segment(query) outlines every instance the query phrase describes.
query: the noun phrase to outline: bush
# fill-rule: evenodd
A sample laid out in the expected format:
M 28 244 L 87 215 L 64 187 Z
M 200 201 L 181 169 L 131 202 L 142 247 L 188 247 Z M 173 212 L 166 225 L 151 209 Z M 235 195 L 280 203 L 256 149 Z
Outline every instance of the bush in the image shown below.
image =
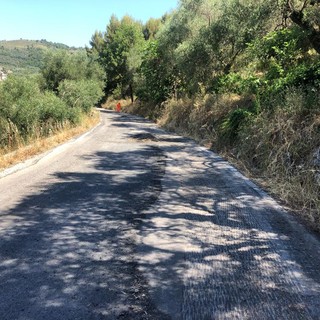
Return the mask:
M 68 80 L 64 80 L 58 87 L 59 96 L 69 107 L 74 108 L 80 108 L 83 112 L 88 113 L 93 106 L 103 97 L 103 92 L 100 85 L 97 81 L 89 80 L 82 80 L 78 81 Z
M 253 113 L 247 110 L 242 108 L 238 108 L 238 109 L 233 110 L 228 116 L 222 124 L 221 129 L 223 138 L 229 143 L 232 144 L 237 140 L 238 134 L 241 129 L 249 120 L 252 117 Z
M 52 131 L 62 127 L 66 124 L 70 122 L 68 108 L 66 104 L 52 92 L 45 92 L 38 101 L 39 105 L 39 120 L 40 134 L 45 136 L 51 133 Z
M 82 117 L 82 113 L 81 109 L 77 108 L 69 108 L 68 111 L 67 116 L 68 114 L 68 121 L 73 125 L 77 125 L 81 123 Z
M 101 89 L 99 90 L 91 81 L 74 82 L 72 87 L 78 89 L 79 96 L 76 102 L 77 105 L 72 108 L 63 100 L 50 91 L 41 92 L 36 77 L 9 76 L 8 79 L 0 84 L 0 145 L 3 147 L 15 147 L 21 142 L 26 142 L 31 138 L 42 136 L 46 136 L 54 131 L 63 127 L 68 124 L 76 125 L 80 123 L 81 119 L 81 112 L 89 110 L 93 103 L 102 95 Z M 69 94 L 71 104 L 71 99 L 75 99 L 75 95 Z
M 255 76 L 251 75 L 246 77 L 242 77 L 242 76 L 236 73 L 232 73 L 225 75 L 221 76 L 214 79 L 211 84 L 210 91 L 218 93 L 225 93 L 248 94 L 258 94 L 259 90 L 263 83 L 261 79 Z
M 7 80 L 2 83 L 0 87 L 0 116 L 10 120 L 10 121 L 16 125 L 21 134 L 25 136 L 32 131 L 39 119 L 39 115 L 38 100 L 41 95 L 38 83 L 31 77 L 28 78 L 24 77 L 10 76 Z
M 103 81 L 105 77 L 104 71 L 98 63 L 92 59 L 89 59 L 84 52 L 73 54 L 69 53 L 65 51 L 61 50 L 56 52 L 51 52 L 46 56 L 44 64 L 41 69 L 42 81 L 42 85 L 44 89 L 53 91 L 58 93 L 58 88 L 61 82 L 65 80 L 73 80 L 75 81 L 88 80 L 90 79 L 99 82 L 103 88 Z

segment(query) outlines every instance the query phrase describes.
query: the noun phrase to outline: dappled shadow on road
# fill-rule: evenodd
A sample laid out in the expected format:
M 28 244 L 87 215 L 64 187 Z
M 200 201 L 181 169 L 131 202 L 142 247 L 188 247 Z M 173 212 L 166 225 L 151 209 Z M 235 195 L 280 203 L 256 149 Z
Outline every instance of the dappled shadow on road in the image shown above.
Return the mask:
M 90 157 L 95 165 L 84 172 L 59 172 L 54 177 L 54 183 L 43 185 L 41 192 L 25 199 L 9 212 L 2 212 L 3 215 L 14 215 L 17 223 L 6 231 L 1 240 L 0 249 L 1 258 L 0 269 L 1 282 L 0 295 L 0 319 L 7 319 L 92 319 L 167 319 L 154 306 L 148 294 L 146 281 L 140 274 L 134 259 L 135 249 L 135 230 L 141 222 L 141 212 L 155 202 L 161 190 L 160 180 L 164 173 L 165 160 L 160 149 L 150 146 L 145 146 L 127 153 L 117 152 L 100 152 Z M 84 161 L 89 160 L 87 156 Z
M 230 169 L 222 159 L 196 149 L 195 145 L 177 136 L 171 136 L 151 128 L 141 129 L 141 119 L 133 119 L 124 115 L 115 115 L 113 126 L 137 129 L 155 136 L 156 140 L 144 143 L 138 139 L 128 151 L 99 152 L 82 157 L 90 166 L 84 171 L 57 172 L 51 182 L 43 185 L 39 193 L 24 199 L 13 209 L 3 214 L 16 216 L 16 223 L 3 234 L 0 249 L 1 258 L 0 265 L 0 319 L 163 319 L 204 319 L 318 319 L 320 308 L 314 309 L 319 297 L 318 257 L 310 261 L 310 251 L 300 252 L 305 244 L 301 238 L 296 241 L 297 232 L 288 226 L 284 226 L 279 214 L 263 195 L 258 194 Z M 127 139 L 135 138 L 128 130 Z M 309 283 L 310 287 L 301 286 Z
M 163 191 L 155 206 L 145 212 L 145 217 L 140 234 L 142 245 L 140 251 L 140 268 L 152 280 L 151 291 L 164 311 L 185 319 L 318 319 L 320 314 L 320 279 L 317 267 L 320 263 L 319 257 L 308 242 L 308 237 L 302 239 L 301 234 L 304 230 L 299 230 L 289 225 L 285 216 L 267 196 L 254 190 L 222 159 L 213 155 L 208 158 L 208 153 L 197 150 L 194 145 L 181 145 L 177 144 L 164 147 L 168 155 L 166 173 L 163 183 Z M 175 302 L 180 298 L 182 307 L 179 311 Z M 184 294 L 179 297 L 181 290 Z

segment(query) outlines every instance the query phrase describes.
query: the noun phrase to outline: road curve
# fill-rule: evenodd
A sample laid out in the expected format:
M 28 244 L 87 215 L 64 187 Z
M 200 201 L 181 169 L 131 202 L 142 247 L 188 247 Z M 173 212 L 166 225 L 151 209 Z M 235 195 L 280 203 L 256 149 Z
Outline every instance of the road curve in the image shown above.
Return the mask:
M 318 237 L 310 233 L 270 198 L 218 156 L 187 139 L 165 132 L 149 122 L 137 117 L 101 110 L 102 123 L 91 133 L 50 153 L 31 166 L 0 178 L 0 320 L 134 319 L 183 319 L 187 320 L 232 319 L 320 319 L 320 242 Z

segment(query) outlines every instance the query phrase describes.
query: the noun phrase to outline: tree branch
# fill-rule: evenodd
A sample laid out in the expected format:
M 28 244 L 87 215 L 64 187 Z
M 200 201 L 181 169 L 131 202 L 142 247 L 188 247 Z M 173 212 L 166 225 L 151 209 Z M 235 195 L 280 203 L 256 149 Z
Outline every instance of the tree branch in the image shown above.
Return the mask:
M 301 13 L 306 7 L 309 0 L 305 0 L 301 9 L 300 10 Z

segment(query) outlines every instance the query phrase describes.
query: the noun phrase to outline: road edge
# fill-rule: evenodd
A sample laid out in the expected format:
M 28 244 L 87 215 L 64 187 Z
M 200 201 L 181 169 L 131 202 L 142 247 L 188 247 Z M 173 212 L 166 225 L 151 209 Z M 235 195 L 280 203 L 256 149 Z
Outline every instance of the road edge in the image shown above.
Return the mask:
M 1 171 L 0 172 L 0 179 L 1 179 L 7 176 L 27 168 L 36 164 L 41 160 L 46 157 L 51 156 L 58 154 L 63 151 L 67 147 L 72 144 L 77 143 L 75 142 L 80 141 L 89 135 L 95 130 L 102 124 L 101 115 L 99 121 L 94 127 L 82 134 L 78 135 L 55 147 L 30 158 L 12 166 Z

